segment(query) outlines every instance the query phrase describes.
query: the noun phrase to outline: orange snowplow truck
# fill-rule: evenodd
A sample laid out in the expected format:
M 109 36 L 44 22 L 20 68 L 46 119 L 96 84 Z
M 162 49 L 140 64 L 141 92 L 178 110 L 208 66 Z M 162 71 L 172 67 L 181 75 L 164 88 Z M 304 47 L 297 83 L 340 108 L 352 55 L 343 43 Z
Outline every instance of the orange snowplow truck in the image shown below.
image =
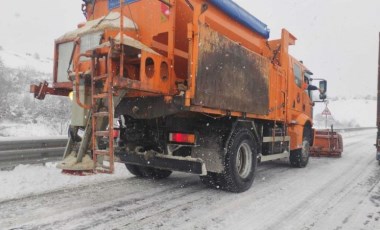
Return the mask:
M 288 158 L 293 167 L 303 167 L 307 165 L 313 138 L 312 108 L 314 103 L 311 96 L 314 90 L 319 90 L 321 101 L 326 98 L 327 81 L 319 80 L 319 87 L 311 85 L 312 72 L 288 53 L 289 46 L 295 44 L 296 38 L 284 29 L 280 39 L 268 41 L 269 31 L 266 25 L 230 0 L 84 0 L 82 8 L 87 21 L 78 25 L 77 29 L 67 33 L 55 41 L 54 78 L 51 87 L 47 82 L 31 86 L 31 91 L 37 99 L 43 99 L 46 94 L 69 96 L 73 99 L 70 136 L 62 162 L 57 166 L 67 172 L 89 171 L 113 173 L 115 161 L 123 162 L 131 173 L 139 177 L 162 178 L 168 177 L 172 171 L 188 172 L 200 175 L 202 182 L 210 186 L 216 186 L 232 192 L 242 192 L 250 188 L 254 179 L 257 162 Z

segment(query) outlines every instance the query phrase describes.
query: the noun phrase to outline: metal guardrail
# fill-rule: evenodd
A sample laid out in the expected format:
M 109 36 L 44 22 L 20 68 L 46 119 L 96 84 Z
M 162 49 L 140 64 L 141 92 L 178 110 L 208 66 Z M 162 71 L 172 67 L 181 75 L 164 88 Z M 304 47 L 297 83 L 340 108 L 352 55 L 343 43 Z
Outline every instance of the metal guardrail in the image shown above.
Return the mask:
M 67 142 L 67 138 L 55 138 L 53 139 L 29 140 L 0 140 L 0 169 L 10 169 L 20 164 L 29 164 L 44 163 L 61 159 Z

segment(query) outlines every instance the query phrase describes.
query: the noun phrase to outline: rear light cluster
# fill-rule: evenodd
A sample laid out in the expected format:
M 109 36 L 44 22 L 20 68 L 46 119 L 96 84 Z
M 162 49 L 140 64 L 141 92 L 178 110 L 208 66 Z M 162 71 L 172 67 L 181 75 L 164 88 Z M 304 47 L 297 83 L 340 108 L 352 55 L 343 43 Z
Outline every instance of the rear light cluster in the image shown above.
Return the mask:
M 114 129 L 113 132 L 113 138 L 118 138 L 119 136 L 119 130 Z
M 171 142 L 180 143 L 195 144 L 195 139 L 196 139 L 194 134 L 178 133 L 170 133 L 169 136 L 169 141 Z

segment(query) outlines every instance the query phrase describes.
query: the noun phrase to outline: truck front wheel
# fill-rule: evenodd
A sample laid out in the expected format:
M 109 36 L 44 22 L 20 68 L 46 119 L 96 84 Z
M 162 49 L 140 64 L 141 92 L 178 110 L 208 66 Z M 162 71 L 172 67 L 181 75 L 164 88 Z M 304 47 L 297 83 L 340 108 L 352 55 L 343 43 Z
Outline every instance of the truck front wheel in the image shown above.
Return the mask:
M 295 150 L 291 151 L 289 160 L 291 165 L 291 166 L 301 168 L 306 167 L 306 166 L 308 163 L 310 155 L 310 149 L 311 135 L 311 131 L 309 128 L 305 127 L 304 129 L 303 136 L 302 148 L 300 149 Z
M 238 193 L 243 192 L 249 189 L 254 181 L 255 171 L 257 163 L 257 152 L 256 143 L 253 135 L 251 131 L 245 128 L 241 128 L 234 131 L 234 132 L 228 142 L 227 149 L 227 153 L 225 159 L 224 169 L 224 173 L 220 174 L 220 178 L 221 186 L 225 190 Z

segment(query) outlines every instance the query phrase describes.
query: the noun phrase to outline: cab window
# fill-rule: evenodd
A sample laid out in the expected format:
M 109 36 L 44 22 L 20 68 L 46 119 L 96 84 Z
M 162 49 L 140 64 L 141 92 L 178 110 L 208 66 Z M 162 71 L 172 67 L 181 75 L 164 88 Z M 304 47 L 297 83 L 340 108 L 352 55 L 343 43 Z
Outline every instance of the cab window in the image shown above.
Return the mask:
M 293 66 L 293 71 L 295 79 L 295 82 L 297 86 L 301 88 L 302 84 L 302 73 L 301 68 L 298 64 L 294 63 Z

